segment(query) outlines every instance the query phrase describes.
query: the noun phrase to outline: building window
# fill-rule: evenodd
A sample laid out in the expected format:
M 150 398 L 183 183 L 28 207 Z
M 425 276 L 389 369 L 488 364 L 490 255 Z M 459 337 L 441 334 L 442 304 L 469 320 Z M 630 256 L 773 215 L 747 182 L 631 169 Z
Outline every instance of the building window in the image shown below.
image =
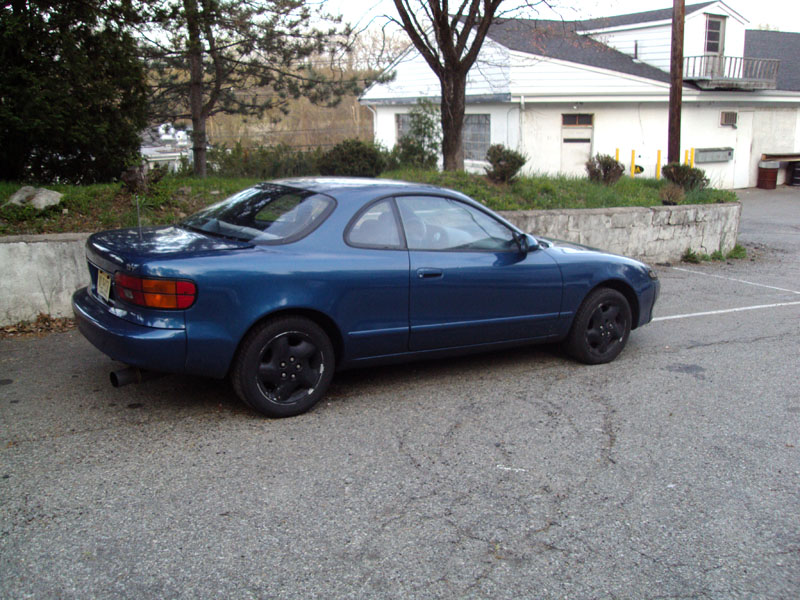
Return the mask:
M 491 142 L 491 119 L 489 114 L 466 114 L 464 120 L 462 133 L 463 139 L 464 159 L 469 160 L 485 161 L 487 152 Z M 411 127 L 411 116 L 407 114 L 395 114 L 396 141 L 409 134 Z
M 490 115 L 486 114 L 467 114 L 464 119 L 463 132 L 463 142 L 464 156 L 465 160 L 474 160 L 485 161 L 487 152 L 490 145 Z
M 593 114 L 562 114 L 562 126 L 577 126 L 584 127 L 593 125 Z
M 411 123 L 411 115 L 406 113 L 407 114 L 395 114 L 396 134 L 396 141 L 398 141 L 410 133 Z
M 712 55 L 723 55 L 724 26 L 725 18 L 723 17 L 707 15 L 705 46 L 705 53 Z

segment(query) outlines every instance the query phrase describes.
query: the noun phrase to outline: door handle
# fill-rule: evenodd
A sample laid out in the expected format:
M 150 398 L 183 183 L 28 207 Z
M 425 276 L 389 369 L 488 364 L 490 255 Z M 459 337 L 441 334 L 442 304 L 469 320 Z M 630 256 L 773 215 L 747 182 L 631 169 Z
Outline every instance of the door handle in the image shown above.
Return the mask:
M 443 277 L 443 272 L 441 269 L 429 268 L 421 268 L 417 270 L 417 274 L 418 278 L 422 279 L 426 279 L 439 278 Z

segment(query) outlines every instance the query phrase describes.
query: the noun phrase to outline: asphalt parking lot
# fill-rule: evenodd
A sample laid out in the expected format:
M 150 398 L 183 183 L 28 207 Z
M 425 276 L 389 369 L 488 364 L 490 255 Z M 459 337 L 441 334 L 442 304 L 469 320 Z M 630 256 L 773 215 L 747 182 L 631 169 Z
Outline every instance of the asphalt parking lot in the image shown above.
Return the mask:
M 444 361 L 338 374 L 327 398 L 311 413 L 287 420 L 264 420 L 240 405 L 226 383 L 174 376 L 114 390 L 106 381 L 112 363 L 74 332 L 24 340 L 0 340 L 0 598 L 800 598 L 800 187 L 771 192 L 745 191 L 741 241 L 748 247 L 748 259 L 714 264 L 657 266 L 663 285 L 655 322 L 633 333 L 627 350 L 613 364 L 589 367 L 573 363 L 553 348 L 532 348 Z

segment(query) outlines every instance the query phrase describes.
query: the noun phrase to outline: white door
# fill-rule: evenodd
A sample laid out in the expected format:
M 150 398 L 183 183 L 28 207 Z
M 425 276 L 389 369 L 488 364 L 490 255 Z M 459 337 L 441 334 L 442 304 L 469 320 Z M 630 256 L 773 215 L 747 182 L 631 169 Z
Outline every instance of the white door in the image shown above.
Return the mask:
M 561 165 L 560 172 L 567 175 L 578 176 L 586 176 L 586 169 L 585 165 L 591 156 L 592 150 L 592 127 L 564 127 L 562 131 L 561 158 Z

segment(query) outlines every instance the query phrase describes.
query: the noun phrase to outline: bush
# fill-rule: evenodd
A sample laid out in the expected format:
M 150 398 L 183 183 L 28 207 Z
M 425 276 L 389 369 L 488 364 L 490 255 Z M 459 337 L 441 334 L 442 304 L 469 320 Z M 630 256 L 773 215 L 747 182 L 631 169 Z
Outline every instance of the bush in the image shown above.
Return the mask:
M 602 183 L 607 186 L 615 184 L 621 177 L 625 170 L 625 167 L 613 157 L 608 155 L 597 154 L 585 163 L 586 169 L 590 181 L 597 183 Z
M 431 101 L 422 99 L 409 111 L 409 126 L 407 134 L 398 140 L 389 157 L 389 161 L 391 168 L 407 167 L 421 169 L 432 169 L 436 167 L 440 151 L 441 141 L 440 111 L 438 106 Z
M 681 187 L 684 191 L 699 190 L 704 189 L 709 183 L 709 179 L 705 177 L 705 172 L 701 169 L 690 167 L 690 166 L 677 163 L 669 163 L 663 167 L 662 172 L 664 178 Z
M 674 205 L 681 204 L 685 199 L 685 193 L 683 188 L 673 183 L 670 183 L 659 190 L 659 197 L 663 205 Z
M 321 156 L 317 162 L 317 166 L 321 174 L 326 175 L 376 177 L 386 169 L 386 157 L 381 148 L 373 143 L 368 143 L 355 139 L 350 139 L 339 143 Z
M 501 144 L 497 144 L 489 147 L 486 156 L 486 160 L 490 163 L 491 167 L 486 169 L 487 177 L 492 181 L 498 183 L 507 183 L 513 180 L 519 171 L 527 161 L 526 156 L 514 150 L 507 148 Z
M 427 150 L 425 144 L 411 136 L 404 136 L 397 143 L 392 151 L 388 160 L 390 168 L 408 167 L 422 169 L 432 169 L 436 167 L 438 158 L 437 153 L 431 152 Z
M 245 148 L 238 142 L 232 149 L 223 146 L 213 148 L 208 154 L 208 164 L 215 174 L 224 177 L 250 177 L 264 180 L 278 178 L 320 174 L 316 164 L 321 154 L 320 149 L 308 150 L 301 150 L 282 144 L 274 146 L 261 146 L 250 148 Z

